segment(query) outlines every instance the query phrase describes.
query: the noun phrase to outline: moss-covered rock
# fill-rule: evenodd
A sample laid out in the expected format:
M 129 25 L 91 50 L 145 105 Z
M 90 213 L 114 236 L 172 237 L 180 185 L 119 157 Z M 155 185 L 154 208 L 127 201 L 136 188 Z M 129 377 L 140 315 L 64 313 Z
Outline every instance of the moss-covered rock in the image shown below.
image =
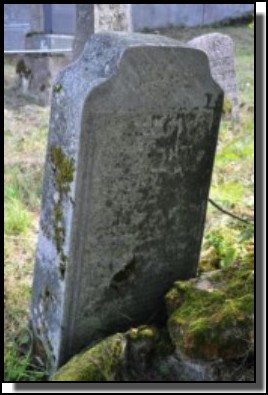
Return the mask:
M 148 368 L 151 362 L 151 358 L 154 351 L 159 337 L 157 329 L 151 326 L 144 325 L 136 328 L 132 328 L 124 334 L 120 333 L 113 335 L 102 341 L 93 347 L 82 352 L 72 358 L 62 367 L 58 371 L 51 379 L 51 381 L 113 381 L 133 379 L 139 378 Z
M 61 368 L 58 371 L 51 379 L 50 381 L 111 381 L 115 380 L 116 376 L 124 358 L 126 343 L 126 337 L 122 334 L 116 334 L 104 340 L 93 347 L 75 356 Z
M 157 342 L 159 337 L 159 332 L 155 327 L 151 326 L 146 326 L 145 325 L 135 328 L 131 328 L 126 334 L 128 342 L 127 351 L 125 362 L 125 370 L 122 379 L 126 381 L 133 381 L 146 380 L 147 374 L 150 367 L 152 363 L 157 346 Z
M 166 296 L 168 319 L 167 325 L 161 328 L 145 325 L 130 329 L 126 332 L 111 336 L 74 357 L 52 377 L 51 381 L 185 381 L 254 381 L 254 338 L 253 334 L 254 306 L 254 272 L 252 244 L 248 242 L 245 246 L 243 255 L 227 268 L 220 270 L 213 270 L 213 265 L 209 266 L 209 271 L 201 274 L 201 276 L 187 281 L 177 281 L 173 287 Z
M 242 357 L 253 345 L 254 287 L 254 270 L 251 262 L 245 261 L 238 266 L 231 266 L 225 269 L 203 274 L 200 278 L 187 281 L 177 281 L 166 297 L 169 316 L 168 327 L 171 338 L 178 352 L 182 355 L 193 360 L 200 360 L 209 361 L 219 359 L 227 360 Z

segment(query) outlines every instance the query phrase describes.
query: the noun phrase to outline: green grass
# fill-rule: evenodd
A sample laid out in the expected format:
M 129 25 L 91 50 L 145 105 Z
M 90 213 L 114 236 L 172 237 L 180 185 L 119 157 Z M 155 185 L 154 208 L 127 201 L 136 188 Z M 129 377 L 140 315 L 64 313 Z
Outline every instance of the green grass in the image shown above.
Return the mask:
M 39 210 L 41 198 L 42 184 L 43 173 L 43 169 L 40 162 L 39 164 L 33 163 L 29 164 L 20 162 L 19 165 L 14 164 L 11 166 L 6 166 L 4 175 L 5 181 L 5 187 L 4 191 L 5 201 L 10 200 L 8 199 L 12 198 L 16 199 L 21 202 L 31 211 L 35 211 Z
M 48 128 L 49 108 L 39 107 L 29 98 L 16 95 L 13 88 L 15 83 L 15 66 L 4 63 L 4 107 L 5 169 L 4 175 L 5 187 L 4 196 L 5 204 L 4 235 L 5 283 L 5 362 L 4 377 L 5 381 L 37 381 L 43 379 L 44 368 L 38 365 L 37 361 L 30 361 L 29 356 L 30 345 L 21 345 L 20 337 L 27 325 L 29 300 L 31 293 L 33 267 L 35 255 L 44 163 Z M 235 43 L 237 82 L 241 119 L 238 125 L 234 125 L 228 115 L 222 119 L 211 187 L 210 197 L 227 209 L 241 216 L 250 218 L 254 215 L 253 198 L 254 187 L 253 180 L 253 157 L 254 147 L 253 143 L 254 125 L 253 115 L 254 107 L 254 32 L 245 26 L 229 27 L 185 29 L 168 29 L 162 33 L 186 41 L 194 37 L 207 32 L 218 31 L 231 36 Z M 209 204 L 205 232 L 203 250 L 215 248 L 220 258 L 222 266 L 227 266 L 242 251 L 252 247 L 253 233 L 253 226 L 240 223 L 223 214 Z
M 13 382 L 32 381 L 41 381 L 44 377 L 44 372 L 37 367 L 32 365 L 29 351 L 26 355 L 18 353 L 18 345 L 15 341 L 9 342 L 5 345 L 5 349 L 4 362 L 5 369 L 4 373 L 5 381 Z
M 231 121 L 223 121 L 221 125 L 213 175 L 210 193 L 210 197 L 220 203 L 225 205 L 226 208 L 235 207 L 239 208 L 248 206 L 253 210 L 254 200 L 253 202 L 254 186 L 254 133 L 253 114 L 242 114 L 242 118 L 239 126 L 233 126 Z
M 4 381 L 38 381 L 44 378 L 44 368 L 38 365 L 37 361 L 31 361 L 29 356 L 30 344 L 21 346 L 20 334 L 24 332 L 28 322 L 28 309 L 31 292 L 33 266 L 37 240 L 37 232 L 40 207 L 43 172 L 48 127 L 49 109 L 40 107 L 28 98 L 16 95 L 14 88 L 16 79 L 14 64 L 4 63 L 4 137 L 5 141 L 4 160 L 5 165 L 4 176 L 4 246 L 5 290 L 4 294 L 5 308 L 5 318 L 4 322 L 5 336 L 5 347 L 4 352 L 5 358 Z
M 25 234 L 29 227 L 30 223 L 30 217 L 28 212 L 20 201 L 14 198 L 8 200 L 5 204 L 4 223 L 4 231 L 6 235 L 14 235 Z

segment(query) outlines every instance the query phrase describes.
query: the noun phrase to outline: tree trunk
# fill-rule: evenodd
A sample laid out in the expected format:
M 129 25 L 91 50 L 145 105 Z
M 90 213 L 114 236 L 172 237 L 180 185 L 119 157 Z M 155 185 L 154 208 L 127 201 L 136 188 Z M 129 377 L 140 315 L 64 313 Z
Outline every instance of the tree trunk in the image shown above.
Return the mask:
M 94 4 L 77 4 L 76 11 L 76 32 L 73 47 L 73 58 L 74 60 L 78 58 L 82 52 L 85 44 L 89 38 L 94 32 Z

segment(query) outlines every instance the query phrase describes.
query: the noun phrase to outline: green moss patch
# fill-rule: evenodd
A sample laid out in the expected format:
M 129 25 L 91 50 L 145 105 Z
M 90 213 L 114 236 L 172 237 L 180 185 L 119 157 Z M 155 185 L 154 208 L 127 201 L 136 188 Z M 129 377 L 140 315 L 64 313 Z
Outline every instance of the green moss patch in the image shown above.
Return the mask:
M 252 340 L 254 308 L 254 271 L 251 261 L 240 262 L 239 267 L 233 265 L 226 269 L 212 272 L 208 275 L 203 275 L 200 279 L 192 280 L 186 282 L 180 281 L 176 282 L 174 287 L 170 290 L 166 297 L 169 314 L 168 327 L 171 338 L 178 352 L 187 357 L 199 360 L 231 359 L 240 357 L 253 347 Z
M 66 154 L 62 150 L 60 147 L 53 145 L 50 150 L 50 156 L 53 170 L 55 174 L 55 181 L 57 189 L 60 194 L 67 194 L 70 190 L 70 184 L 73 180 L 74 172 L 74 162 L 72 158 L 68 158 Z
M 64 200 L 68 195 L 70 191 L 70 186 L 73 180 L 74 176 L 74 160 L 70 158 L 63 152 L 61 148 L 53 144 L 50 149 L 50 157 L 52 170 L 54 174 L 54 180 L 55 188 L 58 194 L 58 199 L 55 204 L 53 209 L 54 225 L 54 237 L 53 237 L 56 247 L 58 255 L 59 253 L 60 259 L 59 270 L 61 279 L 64 279 L 65 274 L 67 257 L 63 251 L 63 247 L 65 239 L 65 233 L 63 213 L 62 209 L 62 205 Z
M 132 341 L 146 340 L 150 340 L 154 341 L 158 338 L 158 334 L 156 328 L 149 326 L 144 326 L 146 325 L 135 328 L 131 328 L 127 333 L 128 338 Z
M 50 381 L 84 381 L 88 382 L 93 381 L 113 381 L 120 368 L 124 353 L 126 342 L 125 338 L 123 334 L 116 334 L 104 340 L 93 347 L 75 356 L 52 377 Z
M 154 327 L 144 325 L 136 328 L 132 328 L 124 334 L 118 333 L 105 339 L 93 347 L 82 352 L 72 358 L 62 367 L 58 371 L 51 379 L 51 381 L 116 381 L 126 377 L 139 377 L 147 369 L 151 362 L 155 350 L 158 349 L 159 337 L 159 331 Z

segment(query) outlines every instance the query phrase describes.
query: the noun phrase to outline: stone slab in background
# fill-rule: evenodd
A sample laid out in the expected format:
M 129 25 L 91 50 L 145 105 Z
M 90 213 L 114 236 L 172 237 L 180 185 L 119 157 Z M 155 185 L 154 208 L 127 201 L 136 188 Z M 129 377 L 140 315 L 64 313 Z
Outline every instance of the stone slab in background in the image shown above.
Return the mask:
M 234 120 L 239 121 L 239 114 L 238 97 L 236 79 L 235 61 L 234 44 L 230 36 L 219 33 L 209 33 L 195 38 L 189 41 L 187 44 L 195 48 L 202 50 L 207 54 L 209 61 L 212 75 L 225 92 L 225 95 L 231 103 L 232 109 L 232 116 Z
M 91 38 L 80 58 L 61 73 L 54 87 L 45 173 L 40 229 L 32 295 L 31 321 L 36 343 L 42 346 L 53 370 L 82 348 L 94 343 L 112 333 L 126 329 L 138 323 L 148 322 L 158 311 L 163 296 L 175 280 L 189 278 L 195 275 L 200 251 L 206 207 L 222 107 L 223 92 L 211 77 L 207 58 L 204 53 L 163 36 L 119 33 L 98 33 Z
M 27 54 L 23 56 L 22 61 L 24 62 L 26 69 L 31 72 L 28 77 L 23 74 L 22 78 L 28 81 L 20 81 L 20 86 L 23 87 L 22 93 L 28 95 L 33 96 L 37 100 L 40 105 L 45 106 L 49 104 L 51 99 L 52 89 L 53 84 L 59 72 L 61 71 L 71 62 L 72 58 L 71 54 L 56 53 L 52 54 L 48 54 Z M 21 75 L 19 77 L 21 80 Z M 17 68 L 18 70 L 18 63 Z
M 94 30 L 95 32 L 108 31 L 122 31 L 131 32 L 132 28 L 131 18 L 130 11 L 131 13 L 130 4 L 95 4 L 94 11 L 94 23 L 95 27 Z
M 25 94 L 35 97 L 40 105 L 48 105 L 51 99 L 52 87 L 58 73 L 72 61 L 72 52 L 56 52 L 46 53 L 42 53 L 31 53 L 20 56 L 16 69 L 18 75 L 20 91 Z M 73 40 L 71 36 L 50 35 L 39 33 L 29 33 L 26 37 L 26 50 L 43 50 L 65 48 L 70 48 Z

